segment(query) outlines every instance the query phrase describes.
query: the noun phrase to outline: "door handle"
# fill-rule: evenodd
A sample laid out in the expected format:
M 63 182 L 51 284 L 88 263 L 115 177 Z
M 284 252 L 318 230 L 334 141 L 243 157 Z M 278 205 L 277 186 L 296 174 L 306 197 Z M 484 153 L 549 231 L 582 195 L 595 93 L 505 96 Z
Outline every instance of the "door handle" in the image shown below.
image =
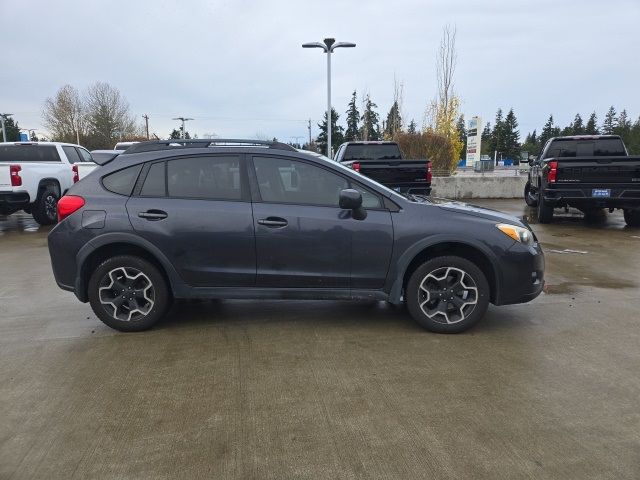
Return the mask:
M 269 217 L 265 219 L 261 219 L 256 222 L 260 225 L 266 226 L 270 228 L 278 228 L 285 227 L 289 224 L 288 223 L 285 219 L 277 217 Z
M 150 211 L 143 212 L 139 212 L 138 215 L 141 219 L 142 218 L 153 221 L 156 220 L 160 220 L 164 219 L 168 217 L 168 215 L 166 212 L 159 210 L 148 210 Z

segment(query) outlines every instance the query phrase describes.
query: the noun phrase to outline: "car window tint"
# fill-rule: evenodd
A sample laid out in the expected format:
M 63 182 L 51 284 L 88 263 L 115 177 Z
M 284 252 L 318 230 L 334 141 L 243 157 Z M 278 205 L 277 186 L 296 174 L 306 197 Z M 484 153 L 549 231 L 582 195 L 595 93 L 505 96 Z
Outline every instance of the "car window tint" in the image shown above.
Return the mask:
M 362 201 L 362 206 L 367 209 L 376 209 L 383 208 L 382 201 L 379 196 L 368 189 L 358 184 L 354 183 L 351 188 L 355 189 L 361 193 L 363 202 Z
M 13 162 L 17 163 L 32 162 L 60 162 L 61 160 L 55 145 L 16 144 L 4 144 L 0 143 L 0 162 L 4 163 Z
M 75 147 L 69 146 L 63 146 L 62 148 L 68 159 L 70 163 L 74 164 L 80 162 L 81 160 L 79 155 Z
M 112 173 L 103 177 L 102 182 L 104 187 L 108 190 L 112 192 L 124 195 L 131 195 L 135 183 L 142 167 L 142 165 L 136 165 Z
M 152 165 L 149 169 L 140 193 L 141 196 L 148 196 L 161 197 L 165 196 L 165 165 L 163 161 Z
M 240 175 L 240 162 L 238 156 L 221 156 L 219 157 L 196 157 L 171 160 L 167 162 L 167 170 L 168 192 L 169 196 L 185 198 L 195 198 L 229 200 L 240 200 L 242 197 Z
M 300 161 L 269 157 L 253 157 L 262 200 L 266 202 L 304 204 L 327 206 L 338 206 L 340 191 L 349 187 L 346 179 L 325 169 Z
M 78 152 L 79 151 L 83 162 L 94 162 L 92 155 L 86 150 L 82 148 L 78 148 Z

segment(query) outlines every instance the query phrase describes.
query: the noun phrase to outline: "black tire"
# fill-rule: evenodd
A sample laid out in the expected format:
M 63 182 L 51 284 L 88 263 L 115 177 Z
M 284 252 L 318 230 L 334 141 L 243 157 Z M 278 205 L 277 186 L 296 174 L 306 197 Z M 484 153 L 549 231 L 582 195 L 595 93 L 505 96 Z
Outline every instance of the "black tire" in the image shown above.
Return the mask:
M 483 317 L 488 307 L 490 296 L 490 289 L 486 277 L 478 267 L 470 261 L 460 257 L 452 256 L 442 256 L 429 260 L 416 269 L 411 276 L 407 285 L 405 293 L 407 306 L 412 316 L 421 326 L 430 331 L 438 333 L 457 333 L 467 330 Z M 443 292 L 451 296 L 449 301 L 444 297 Z
M 58 189 L 51 185 L 48 185 L 41 189 L 36 200 L 31 209 L 32 215 L 36 222 L 41 225 L 49 225 L 57 223 L 57 203 L 59 199 Z
M 553 218 L 554 206 L 550 205 L 544 200 L 544 196 L 539 192 L 538 197 L 537 213 L 538 223 L 545 224 L 552 222 Z
M 88 295 L 91 306 L 94 312 L 102 322 L 114 329 L 125 332 L 142 331 L 150 328 L 164 316 L 170 305 L 170 296 L 166 280 L 156 266 L 146 260 L 135 256 L 123 255 L 110 258 L 102 262 L 91 275 L 88 286 Z
M 624 209 L 624 217 L 626 224 L 630 227 L 640 227 L 640 210 Z
M 538 201 L 537 196 L 533 195 L 530 190 L 530 182 L 527 182 L 525 186 L 524 193 L 524 198 L 527 205 L 531 207 L 537 207 L 538 203 Z

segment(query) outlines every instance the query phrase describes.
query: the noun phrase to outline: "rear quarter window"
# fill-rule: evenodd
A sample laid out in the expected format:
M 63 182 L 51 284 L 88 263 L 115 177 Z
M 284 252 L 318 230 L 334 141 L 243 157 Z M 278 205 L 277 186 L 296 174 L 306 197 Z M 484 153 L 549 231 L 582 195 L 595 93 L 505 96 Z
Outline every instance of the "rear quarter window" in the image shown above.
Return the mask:
M 141 169 L 143 165 L 136 165 L 112 173 L 107 175 L 102 178 L 102 183 L 105 189 L 111 192 L 123 195 L 130 196 Z

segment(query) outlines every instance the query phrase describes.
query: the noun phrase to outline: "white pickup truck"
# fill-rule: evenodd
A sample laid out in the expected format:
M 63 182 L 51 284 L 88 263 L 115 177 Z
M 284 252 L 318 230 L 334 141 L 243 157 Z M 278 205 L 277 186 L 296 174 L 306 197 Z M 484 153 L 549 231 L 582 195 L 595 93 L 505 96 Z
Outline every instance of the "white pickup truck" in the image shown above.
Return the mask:
M 8 215 L 20 210 L 30 213 L 39 224 L 43 225 L 57 223 L 57 201 L 71 186 L 97 167 L 89 151 L 78 145 L 54 142 L 0 142 L 0 215 Z

